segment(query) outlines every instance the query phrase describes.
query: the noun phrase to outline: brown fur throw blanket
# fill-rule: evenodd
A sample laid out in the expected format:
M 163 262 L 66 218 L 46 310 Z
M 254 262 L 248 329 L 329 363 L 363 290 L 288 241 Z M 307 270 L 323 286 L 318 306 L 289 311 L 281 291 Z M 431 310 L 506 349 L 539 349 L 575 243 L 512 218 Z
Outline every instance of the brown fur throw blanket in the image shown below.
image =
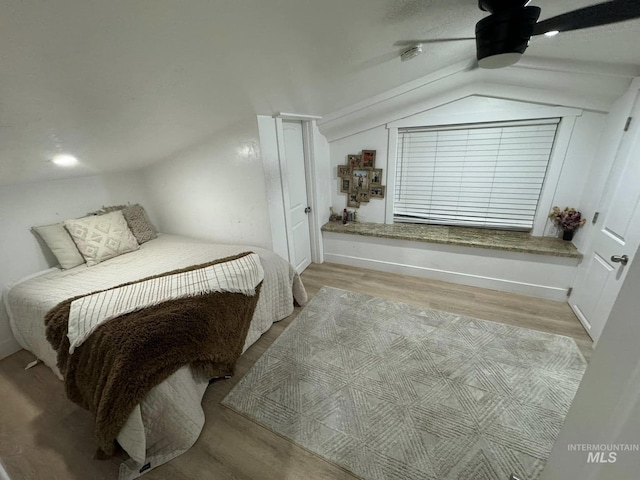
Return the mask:
M 237 359 L 241 354 L 252 317 L 257 304 L 262 283 L 259 283 L 254 296 L 225 292 L 208 293 L 170 300 L 120 316 L 101 325 L 70 356 L 67 332 L 70 304 L 75 298 L 65 300 L 48 312 L 45 319 L 47 339 L 57 352 L 57 364 L 64 378 L 67 398 L 95 414 L 95 428 L 100 450 L 107 455 L 113 455 L 116 438 L 131 412 L 150 390 L 187 363 L 211 378 L 232 375 Z M 163 274 L 156 277 L 178 273 L 240 258 L 249 253 L 239 255 L 192 267 Z

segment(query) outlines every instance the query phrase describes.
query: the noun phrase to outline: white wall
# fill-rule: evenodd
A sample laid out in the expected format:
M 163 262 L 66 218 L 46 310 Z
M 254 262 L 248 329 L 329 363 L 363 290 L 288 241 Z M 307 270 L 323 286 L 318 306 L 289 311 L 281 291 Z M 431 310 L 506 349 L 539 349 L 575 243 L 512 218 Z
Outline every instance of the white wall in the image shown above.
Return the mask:
M 0 286 L 2 290 L 10 284 L 25 276 L 51 267 L 57 264 L 55 258 L 46 248 L 41 246 L 36 235 L 30 231 L 30 227 L 55 223 L 71 218 L 80 217 L 103 206 L 118 204 L 139 203 L 144 206 L 153 222 L 155 221 L 155 212 L 146 193 L 140 172 L 125 172 L 125 173 L 86 177 L 0 187 Z M 6 312 L 3 305 L 0 309 L 0 359 L 19 349 L 10 330 Z
M 332 180 L 331 185 L 331 203 L 335 211 L 340 212 L 346 207 L 347 194 L 340 193 L 337 172 L 338 165 L 347 165 L 347 154 L 359 154 L 363 150 L 376 150 L 375 168 L 383 168 L 383 185 L 387 184 L 386 178 L 389 174 L 387 166 L 388 129 L 383 125 L 378 127 L 350 136 L 329 143 L 330 147 Z M 371 198 L 369 203 L 361 203 L 358 212 L 358 221 L 365 222 L 385 223 L 385 199 Z
M 558 184 L 554 191 L 550 192 L 551 204 L 563 207 L 573 206 L 579 209 L 589 172 L 594 161 L 601 132 L 605 125 L 606 115 L 595 112 L 585 111 L 576 118 L 572 129 L 568 133 L 568 144 L 566 155 L 560 159 Z M 522 115 L 525 119 L 527 113 L 549 108 L 533 103 L 491 98 L 480 96 L 471 96 L 403 118 L 401 122 L 410 123 L 432 122 L 436 119 L 443 124 L 456 123 L 468 118 L 484 115 Z M 332 172 L 335 179 L 337 166 L 346 164 L 347 154 L 359 153 L 362 149 L 377 149 L 376 168 L 384 168 L 383 179 L 395 174 L 389 170 L 387 157 L 389 132 L 385 125 L 377 127 L 338 139 L 330 143 Z M 362 203 L 358 211 L 360 221 L 367 222 L 385 223 L 385 200 L 373 199 L 368 203 Z M 332 206 L 341 211 L 346 205 L 346 194 L 340 193 L 337 178 L 332 185 Z M 556 228 L 546 228 L 546 236 L 556 236 Z M 386 121 L 391 122 L 399 120 L 390 116 Z M 594 212 L 583 212 L 588 216 Z M 393 193 L 387 190 L 387 196 Z
M 216 133 L 206 141 L 192 149 L 172 156 L 144 170 L 146 184 L 155 209 L 160 230 L 164 232 L 184 235 L 218 242 L 251 245 L 271 249 L 272 245 L 264 172 L 262 162 L 257 120 L 253 117 Z
M 284 203 L 280 167 L 277 132 L 275 119 L 271 116 L 258 115 L 257 117 L 265 182 L 266 187 L 267 203 L 269 211 L 272 245 L 273 251 L 288 260 L 289 256 Z
M 359 153 L 363 149 L 377 150 L 376 167 L 384 169 L 385 184 L 389 187 L 393 163 L 386 157 L 395 155 L 393 138 L 394 128 L 426 119 L 440 121 L 429 124 L 463 123 L 470 121 L 483 121 L 482 117 L 501 116 L 525 119 L 530 112 L 548 110 L 562 110 L 564 119 L 559 128 L 557 138 L 534 227 L 535 235 L 556 236 L 557 230 L 546 217 L 552 205 L 577 207 L 590 220 L 597 204 L 590 195 L 599 197 L 602 192 L 602 182 L 598 183 L 598 175 L 606 174 L 600 167 L 603 151 L 610 149 L 613 136 L 607 134 L 612 118 L 606 116 L 614 104 L 628 89 L 632 79 L 629 72 L 617 72 L 587 67 L 574 71 L 559 65 L 538 65 L 534 63 L 496 71 L 472 71 L 447 70 L 416 81 L 324 117 L 318 126 L 330 143 L 332 177 L 331 200 L 334 209 L 341 210 L 346 206 L 346 194 L 339 193 L 336 166 L 346 164 L 346 155 Z M 511 258 L 502 263 L 502 269 L 486 270 L 487 251 L 475 249 L 473 254 L 456 250 L 444 252 L 428 244 L 418 247 L 421 255 L 415 256 L 414 248 L 397 241 L 390 241 L 374 252 L 369 243 L 381 243 L 379 239 L 364 242 L 362 237 L 343 235 L 324 235 L 325 258 L 330 261 L 381 270 L 395 271 L 533 295 L 559 299 L 572 283 L 578 265 L 567 265 L 556 258 L 531 257 L 521 262 Z M 361 204 L 358 212 L 360 221 L 382 223 L 391 221 L 392 191 L 388 188 L 386 201 L 372 199 L 369 203 Z M 562 266 L 562 275 L 537 275 L 548 263 Z M 586 228 L 576 236 L 576 246 L 584 247 Z M 445 268 L 434 267 L 440 260 L 450 260 Z M 517 271 L 516 277 L 511 278 L 511 271 Z M 604 130 L 605 140 L 600 142 Z
M 585 111 L 581 116 L 577 117 L 563 165 L 553 197 L 552 205 L 562 208 L 569 206 L 577 208 L 590 222 L 594 212 L 592 205 L 585 201 L 585 192 L 587 188 L 589 173 L 594 166 L 601 162 L 602 158 L 598 154 L 598 147 L 602 141 L 602 131 L 607 128 L 608 118 L 606 114 Z M 545 232 L 546 236 L 554 236 L 558 228 L 549 221 Z M 584 233 L 583 229 L 579 229 L 574 238 L 574 243 L 580 248 Z M 591 190 L 590 195 L 595 196 L 598 192 Z
M 637 73 L 637 68 L 616 68 L 609 65 L 577 65 L 564 61 L 550 62 L 530 58 L 522 60 L 512 67 L 493 70 L 478 69 L 467 71 L 468 65 L 457 64 L 385 92 L 336 112 L 324 115 L 318 126 L 329 142 L 386 124 L 390 118 L 397 119 L 404 118 L 474 95 L 481 95 L 485 97 L 521 101 L 544 105 L 559 105 L 604 113 L 608 112 L 615 101 L 626 92 L 632 79 Z

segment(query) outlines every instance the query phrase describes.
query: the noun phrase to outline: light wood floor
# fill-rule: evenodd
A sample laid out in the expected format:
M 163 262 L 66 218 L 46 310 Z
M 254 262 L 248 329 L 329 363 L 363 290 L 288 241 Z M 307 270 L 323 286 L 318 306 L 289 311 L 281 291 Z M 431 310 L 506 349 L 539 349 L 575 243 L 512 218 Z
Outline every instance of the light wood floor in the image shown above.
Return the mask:
M 29 370 L 23 367 L 34 358 L 29 352 L 21 351 L 0 362 L 0 460 L 13 480 L 48 479 L 117 479 L 119 459 L 100 461 L 92 459 L 95 448 L 91 415 L 66 399 L 62 384 L 47 367 L 41 364 Z M 202 400 L 207 419 L 201 437 L 187 453 L 145 475 L 144 479 L 286 480 L 355 479 L 349 473 L 321 459 L 220 405 L 221 400 L 301 310 L 297 308 L 293 315 L 275 325 L 240 358 L 235 378 L 211 384 Z M 573 337 L 586 357 L 591 357 L 591 341 L 566 303 L 542 300 L 523 296 L 331 264 L 309 266 L 302 277 L 311 298 L 324 285 L 351 290 L 404 302 Z

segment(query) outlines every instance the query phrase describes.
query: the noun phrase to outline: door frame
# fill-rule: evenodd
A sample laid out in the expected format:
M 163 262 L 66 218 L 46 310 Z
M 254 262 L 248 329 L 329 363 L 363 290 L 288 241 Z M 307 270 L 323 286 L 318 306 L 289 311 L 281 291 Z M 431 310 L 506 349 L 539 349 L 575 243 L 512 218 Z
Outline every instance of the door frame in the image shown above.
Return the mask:
M 282 200 L 280 205 L 270 206 L 270 215 L 284 215 L 284 232 L 272 232 L 272 238 L 284 234 L 287 247 L 287 259 L 291 264 L 293 260 L 293 237 L 291 221 L 289 213 L 290 206 L 288 181 L 288 168 L 284 145 L 283 121 L 299 121 L 302 125 L 302 129 L 306 184 L 308 206 L 312 209 L 309 216 L 309 228 L 311 248 L 311 263 L 323 263 L 323 254 L 321 246 L 320 231 L 321 224 L 318 215 L 318 197 L 316 177 L 316 156 L 314 138 L 315 121 L 321 118 L 316 116 L 281 113 L 273 116 L 277 149 L 277 158 L 279 170 L 279 178 L 277 184 Z M 274 184 L 267 187 L 273 188 Z
M 314 144 L 314 134 L 315 120 L 302 121 L 303 135 L 303 140 L 305 155 L 305 169 L 308 203 L 311 208 L 310 217 L 310 225 L 311 257 L 313 263 L 322 263 L 322 245 L 320 239 L 322 224 L 319 217 L 319 207 L 316 177 L 316 158 Z

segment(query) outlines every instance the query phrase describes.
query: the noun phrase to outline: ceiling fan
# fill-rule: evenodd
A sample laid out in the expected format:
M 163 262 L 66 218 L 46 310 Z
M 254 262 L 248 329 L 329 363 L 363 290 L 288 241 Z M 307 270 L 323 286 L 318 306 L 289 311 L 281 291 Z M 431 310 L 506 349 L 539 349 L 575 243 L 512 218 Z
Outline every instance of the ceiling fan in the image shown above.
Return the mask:
M 494 69 L 516 64 L 528 46 L 530 37 L 543 34 L 550 36 L 563 32 L 605 25 L 633 19 L 640 18 L 640 0 L 614 0 L 585 7 L 538 22 L 542 10 L 537 6 L 528 6 L 531 0 L 478 0 L 479 9 L 491 13 L 476 24 L 475 37 L 465 38 L 448 38 L 400 41 L 395 44 L 412 46 L 401 54 L 402 61 L 408 60 L 422 53 L 422 44 L 429 43 L 476 40 L 478 66 L 482 68 Z

